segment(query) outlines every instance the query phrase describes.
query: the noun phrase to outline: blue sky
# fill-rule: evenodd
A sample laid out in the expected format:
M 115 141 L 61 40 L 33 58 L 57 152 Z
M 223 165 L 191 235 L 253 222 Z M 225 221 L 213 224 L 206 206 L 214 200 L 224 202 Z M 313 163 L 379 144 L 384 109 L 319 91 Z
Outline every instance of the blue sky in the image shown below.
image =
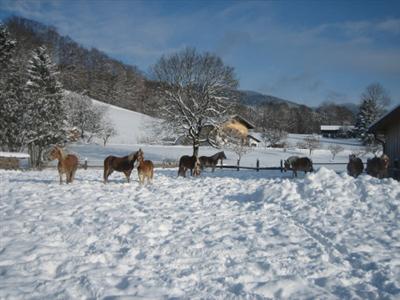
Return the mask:
M 70 1 L 16 1 L 0 0 L 0 19 L 15 14 L 58 27 L 61 34 L 69 36 L 86 47 L 95 47 L 124 62 L 135 65 L 146 73 L 162 54 L 167 54 L 191 45 L 202 51 L 209 51 L 221 56 L 225 63 L 235 68 L 242 89 L 256 91 L 315 106 L 327 100 L 342 103 L 359 101 L 360 95 L 367 85 L 379 81 L 390 93 L 393 104 L 400 104 L 400 1 L 305 1 L 301 0 L 287 1 L 193 1 L 105 1 Z

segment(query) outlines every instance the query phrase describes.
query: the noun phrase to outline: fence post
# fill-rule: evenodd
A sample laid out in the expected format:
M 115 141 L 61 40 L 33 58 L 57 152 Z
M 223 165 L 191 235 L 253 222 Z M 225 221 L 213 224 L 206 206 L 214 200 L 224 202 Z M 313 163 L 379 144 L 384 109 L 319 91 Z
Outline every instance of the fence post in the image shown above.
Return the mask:
M 281 158 L 280 163 L 280 170 L 282 174 L 283 171 L 283 161 Z
M 259 160 L 257 157 L 256 166 L 256 171 L 259 172 Z
M 85 158 L 84 169 L 86 170 L 88 166 L 87 158 Z
M 241 170 L 240 169 L 240 160 L 237 160 L 237 171 Z

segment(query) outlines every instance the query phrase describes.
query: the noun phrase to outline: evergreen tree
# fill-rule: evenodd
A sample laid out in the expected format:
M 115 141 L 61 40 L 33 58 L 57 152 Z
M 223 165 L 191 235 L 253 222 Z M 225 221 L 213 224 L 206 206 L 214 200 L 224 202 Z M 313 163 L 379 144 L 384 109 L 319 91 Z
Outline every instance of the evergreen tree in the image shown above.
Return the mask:
M 40 167 L 42 160 L 42 155 L 45 148 L 52 144 L 56 144 L 65 140 L 66 134 L 64 129 L 65 125 L 66 115 L 63 100 L 61 85 L 57 78 L 56 67 L 52 62 L 47 52 L 46 48 L 42 46 L 34 50 L 28 65 L 28 79 L 26 91 L 28 100 L 27 111 L 27 121 L 29 126 L 28 137 L 28 148 L 31 158 L 31 163 L 33 167 Z
M 356 128 L 357 134 L 362 141 L 364 145 L 370 145 L 375 143 L 374 136 L 367 132 L 370 125 L 378 119 L 380 115 L 380 111 L 378 107 L 376 102 L 372 99 L 364 99 L 361 103 L 358 115 L 357 114 Z
M 1 23 L 0 24 L 0 67 L 4 70 L 3 68 L 8 65 L 10 61 L 13 54 L 13 51 L 15 47 L 16 43 L 16 41 L 11 38 L 9 32 L 5 26 Z
M 25 106 L 23 95 L 24 79 L 23 72 L 21 72 L 19 62 L 15 57 L 15 50 L 16 42 L 11 37 L 6 27 L 0 24 L 0 102 L 0 148 L 5 151 L 20 151 L 23 146 L 25 137 L 23 127 Z

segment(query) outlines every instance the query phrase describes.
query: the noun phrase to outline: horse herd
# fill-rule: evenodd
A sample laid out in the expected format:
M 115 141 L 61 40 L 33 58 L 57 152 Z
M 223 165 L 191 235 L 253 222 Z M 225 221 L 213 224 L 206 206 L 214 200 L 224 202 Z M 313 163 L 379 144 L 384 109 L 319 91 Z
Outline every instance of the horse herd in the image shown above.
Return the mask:
M 389 158 L 385 153 L 380 157 L 374 157 L 367 160 L 366 173 L 373 177 L 382 178 L 388 177 Z M 293 171 L 293 176 L 297 178 L 297 171 L 309 172 L 313 172 L 313 164 L 311 160 L 307 157 L 290 156 L 287 160 L 284 161 L 284 171 L 291 170 Z M 361 159 L 354 154 L 349 155 L 349 161 L 347 164 L 347 171 L 349 175 L 356 178 L 364 171 L 364 165 Z
M 147 179 L 147 182 L 152 182 L 154 171 L 154 165 L 152 161 L 144 159 L 144 153 L 140 148 L 139 150 L 123 157 L 109 156 L 104 159 L 104 172 L 103 177 L 104 183 L 108 183 L 108 178 L 114 171 L 123 172 L 128 182 L 130 182 L 130 176 L 136 161 L 138 161 L 137 170 L 140 184 L 144 184 Z M 224 152 L 219 152 L 214 155 L 209 157 L 205 156 L 198 157 L 194 156 L 182 156 L 179 163 L 178 176 L 186 177 L 186 172 L 189 168 L 191 175 L 196 176 L 200 175 L 200 171 L 206 167 L 211 167 L 213 172 L 219 160 L 227 159 Z M 74 179 L 79 162 L 77 156 L 72 154 L 66 154 L 60 146 L 56 146 L 49 152 L 49 159 L 52 160 L 58 159 L 58 163 L 57 167 L 61 185 L 63 182 L 63 176 L 65 173 L 66 179 L 66 183 L 71 183 Z
M 138 161 L 137 168 L 140 185 L 146 182 L 152 182 L 154 171 L 154 165 L 152 161 L 144 159 L 144 152 L 140 149 L 124 157 L 109 156 L 104 159 L 104 172 L 103 177 L 104 183 L 108 183 L 108 178 L 114 171 L 123 172 L 128 182 L 130 181 L 130 176 L 136 161 Z M 185 177 L 188 169 L 192 176 L 198 176 L 203 169 L 211 166 L 213 173 L 219 160 L 227 159 L 223 151 L 210 156 L 182 156 L 179 161 L 178 176 Z M 71 183 L 74 179 L 76 171 L 78 167 L 78 159 L 76 155 L 70 154 L 65 154 L 61 147 L 55 146 L 51 151 L 48 158 L 52 160 L 58 159 L 58 169 L 61 185 L 63 181 L 63 175 L 66 174 L 66 183 Z M 369 175 L 380 178 L 388 177 L 388 171 L 389 159 L 387 155 L 383 155 L 380 157 L 368 158 L 366 171 Z M 284 161 L 284 171 L 293 170 L 293 177 L 297 177 L 297 172 L 302 171 L 306 173 L 314 171 L 312 161 L 307 157 L 292 156 Z M 360 158 L 350 154 L 347 169 L 349 175 L 356 177 L 363 172 L 364 166 Z

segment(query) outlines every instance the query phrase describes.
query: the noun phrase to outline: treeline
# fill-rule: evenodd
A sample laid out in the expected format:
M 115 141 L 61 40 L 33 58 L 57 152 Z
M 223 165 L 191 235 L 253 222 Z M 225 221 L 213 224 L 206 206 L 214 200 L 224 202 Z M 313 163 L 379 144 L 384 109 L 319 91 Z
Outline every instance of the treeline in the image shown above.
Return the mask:
M 56 65 L 59 72 L 59 79 L 65 89 L 80 93 L 107 103 L 133 110 L 157 117 L 161 117 L 159 109 L 165 100 L 159 92 L 161 87 L 159 83 L 146 77 L 137 67 L 124 64 L 117 60 L 111 58 L 95 48 L 89 50 L 83 47 L 68 37 L 61 36 L 54 27 L 47 26 L 35 21 L 19 17 L 12 17 L 5 23 L 13 38 L 18 42 L 15 50 L 18 54 L 21 65 L 26 65 L 33 49 L 43 45 L 47 48 L 53 61 Z M 258 97 L 253 93 L 238 91 L 230 104 L 232 114 L 239 114 L 253 122 L 259 131 L 266 128 L 278 128 L 287 132 L 296 133 L 311 133 L 318 132 L 321 124 L 347 125 L 354 124 L 355 117 L 353 112 L 348 108 L 331 103 L 324 104 L 316 108 L 300 105 L 273 97 L 263 96 L 267 101 L 253 101 Z
M 19 17 L 10 17 L 5 24 L 14 39 L 18 42 L 15 50 L 18 54 L 19 59 L 22 60 L 22 65 L 26 65 L 30 57 L 32 50 L 44 45 L 48 50 L 53 61 L 57 66 L 59 73 L 59 79 L 65 89 L 85 94 L 92 98 L 115 105 L 140 112 L 145 112 L 144 101 L 145 78 L 136 67 L 130 66 L 111 58 L 97 49 L 93 48 L 89 50 L 81 46 L 70 38 L 60 35 L 54 27 L 46 26 L 38 22 Z

